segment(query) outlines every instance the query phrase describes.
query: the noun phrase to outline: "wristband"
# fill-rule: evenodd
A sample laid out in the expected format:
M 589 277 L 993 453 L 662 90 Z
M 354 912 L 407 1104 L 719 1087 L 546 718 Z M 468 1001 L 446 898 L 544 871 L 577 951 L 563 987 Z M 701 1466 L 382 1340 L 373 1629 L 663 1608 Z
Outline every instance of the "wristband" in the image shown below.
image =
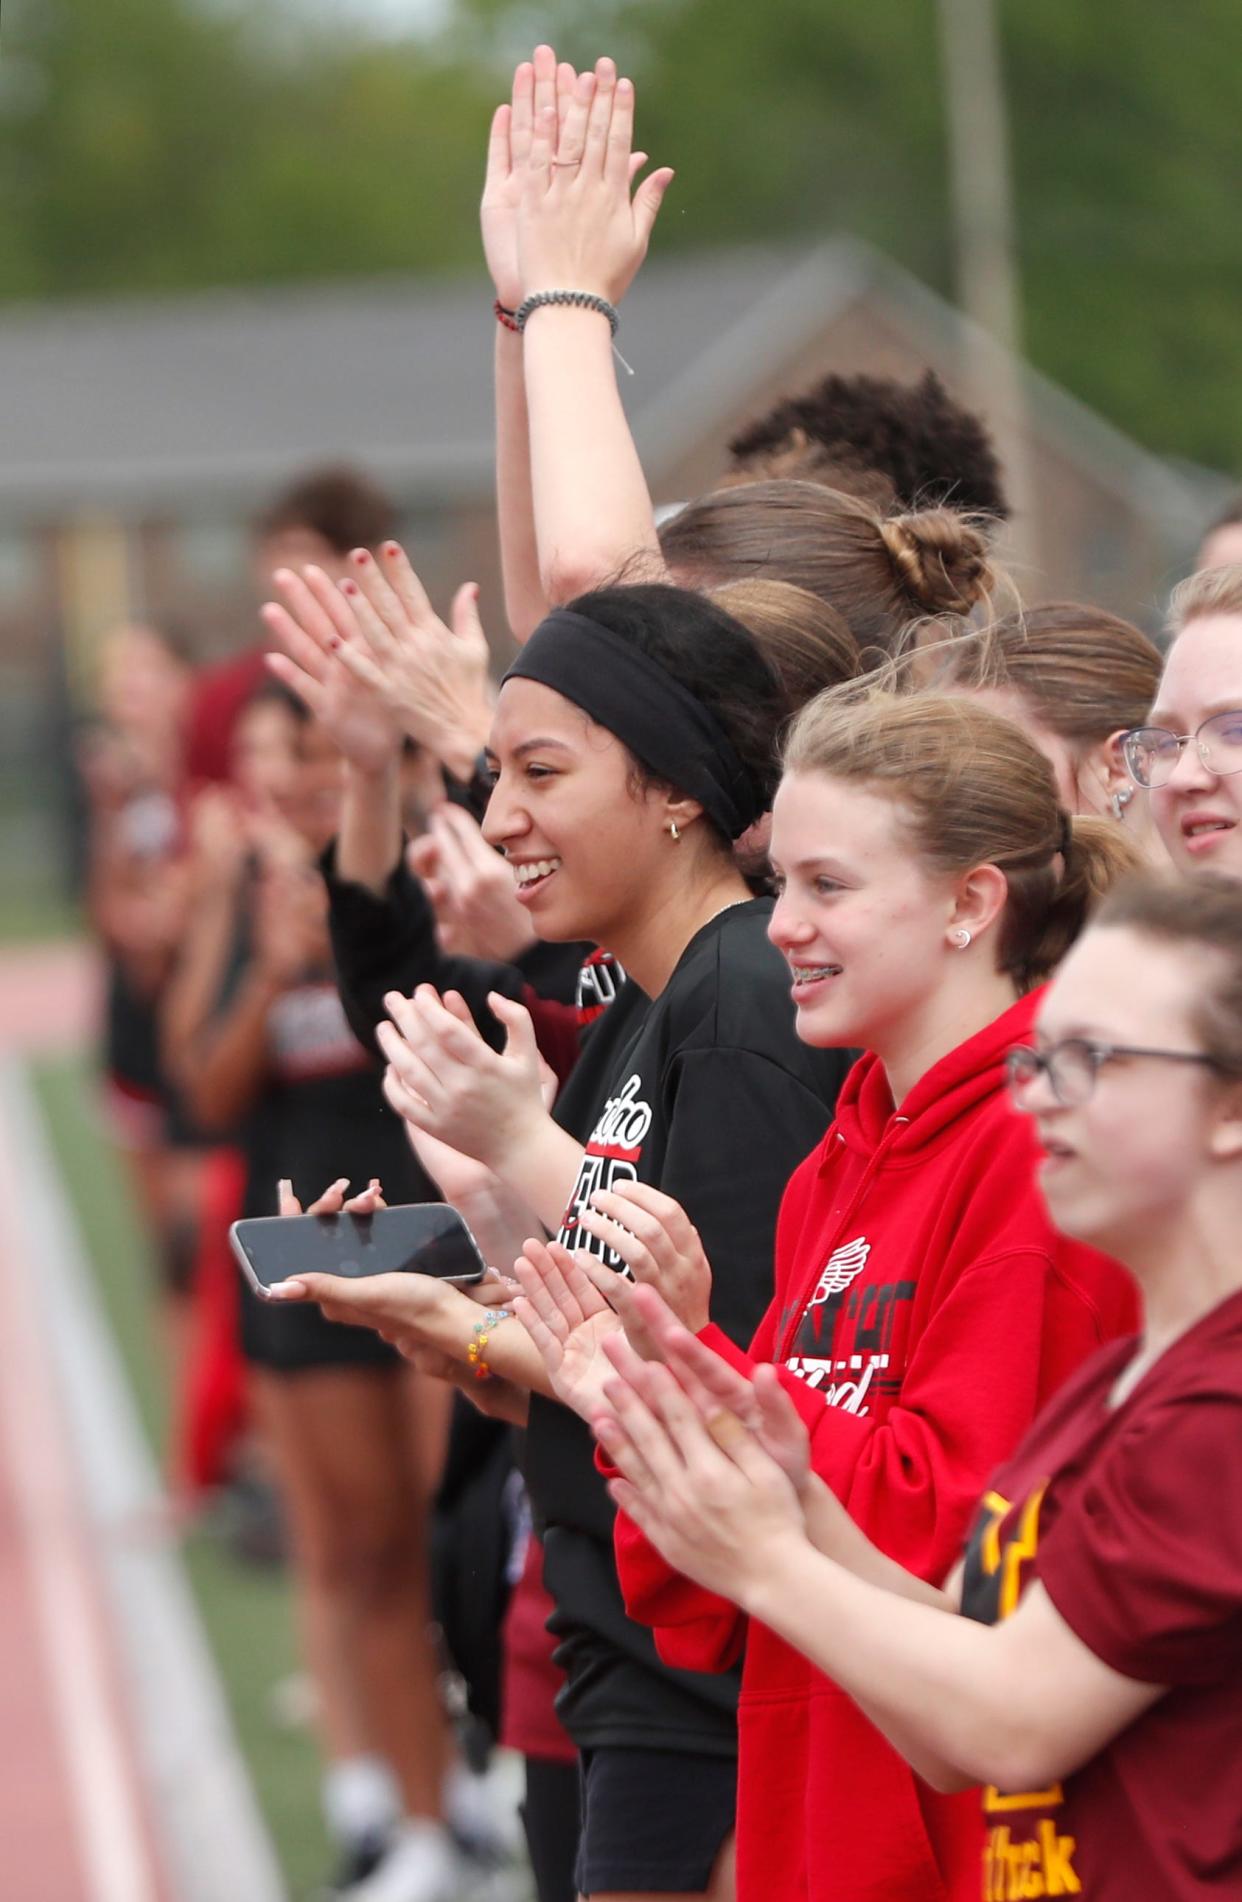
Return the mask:
M 536 309 L 546 305 L 561 305 L 597 311 L 608 319 L 612 336 L 616 335 L 619 325 L 619 318 L 615 307 L 603 297 L 590 292 L 569 290 L 548 290 L 534 293 L 526 298 L 515 313 L 516 328 L 523 331 L 530 316 Z
M 474 1378 L 481 1381 L 492 1377 L 492 1372 L 484 1357 L 484 1352 L 489 1342 L 491 1332 L 499 1323 L 512 1317 L 512 1310 L 502 1308 L 498 1310 L 487 1309 L 481 1320 L 474 1325 L 471 1339 L 467 1345 L 466 1359 Z
M 516 333 L 520 332 L 522 326 L 516 321 L 517 313 L 502 304 L 498 298 L 493 303 L 493 312 L 499 323 L 506 329 Z

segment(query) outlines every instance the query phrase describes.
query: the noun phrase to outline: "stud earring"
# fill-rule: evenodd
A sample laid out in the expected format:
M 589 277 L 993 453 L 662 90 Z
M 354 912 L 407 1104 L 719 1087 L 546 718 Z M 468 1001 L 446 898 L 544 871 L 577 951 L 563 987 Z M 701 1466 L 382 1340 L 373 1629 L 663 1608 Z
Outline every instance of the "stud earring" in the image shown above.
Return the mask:
M 679 829 L 675 821 L 670 821 L 668 828 L 669 835 L 674 843 L 679 842 L 681 834 Z
M 1114 819 L 1120 822 L 1124 820 L 1125 810 L 1134 798 L 1134 787 L 1125 786 L 1114 792 L 1111 798 L 1111 808 Z
M 969 947 L 972 942 L 972 934 L 967 928 L 958 928 L 951 934 L 954 945 L 959 949 L 963 950 Z

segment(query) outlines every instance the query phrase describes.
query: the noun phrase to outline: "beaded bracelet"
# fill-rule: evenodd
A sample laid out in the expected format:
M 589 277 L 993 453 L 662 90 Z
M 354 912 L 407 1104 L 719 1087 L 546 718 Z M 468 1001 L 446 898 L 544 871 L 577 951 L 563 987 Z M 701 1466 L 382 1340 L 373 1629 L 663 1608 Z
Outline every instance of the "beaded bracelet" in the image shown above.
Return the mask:
M 615 337 L 619 326 L 619 318 L 615 307 L 603 297 L 590 292 L 570 290 L 548 290 L 534 293 L 527 297 L 515 313 L 515 322 L 519 331 L 523 331 L 531 313 L 544 305 L 563 305 L 598 311 L 606 317 L 610 325 L 611 334 Z
M 488 1309 L 474 1326 L 471 1339 L 467 1346 L 466 1359 L 475 1379 L 482 1381 L 492 1377 L 492 1372 L 483 1355 L 490 1339 L 490 1333 L 499 1323 L 512 1317 L 513 1310 L 503 1308 L 498 1310 Z
M 502 304 L 498 298 L 493 303 L 493 313 L 502 326 L 511 332 L 518 333 L 521 327 L 516 320 L 516 312 Z

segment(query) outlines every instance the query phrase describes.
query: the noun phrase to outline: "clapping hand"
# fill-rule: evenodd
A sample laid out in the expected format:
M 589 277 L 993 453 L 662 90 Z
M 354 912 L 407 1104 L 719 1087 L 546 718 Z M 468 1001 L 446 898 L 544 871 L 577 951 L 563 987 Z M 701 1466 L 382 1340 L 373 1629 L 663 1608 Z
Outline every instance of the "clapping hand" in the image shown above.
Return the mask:
M 596 1414 L 592 1423 L 604 1449 L 621 1476 L 608 1486 L 614 1500 L 677 1571 L 746 1607 L 752 1587 L 780 1563 L 780 1548 L 807 1540 L 799 1495 L 787 1472 L 743 1416 L 719 1403 L 705 1411 L 705 1394 L 675 1366 L 641 1361 L 624 1343 L 609 1340 L 602 1345 L 617 1374 L 604 1385 L 609 1408 Z
M 512 868 L 484 839 L 478 823 L 462 807 L 446 803 L 430 817 L 427 833 L 408 847 L 408 864 L 422 882 L 436 914 L 440 946 L 446 953 L 511 963 L 537 941 L 528 915 L 518 901 Z
M 377 1026 L 377 1040 L 388 1063 L 383 1089 L 390 1106 L 410 1124 L 504 1175 L 504 1159 L 529 1133 L 532 1125 L 546 1119 L 543 1090 L 544 1071 L 530 1015 L 522 1005 L 493 992 L 487 1001 L 507 1032 L 505 1048 L 497 1053 L 481 1038 L 463 998 L 450 991 L 442 1000 L 431 985 L 421 985 L 409 1000 L 394 991 L 383 1000 L 394 1021 Z
M 621 1181 L 611 1191 L 596 1191 L 578 1214 L 578 1224 L 620 1258 L 636 1280 L 656 1288 L 675 1316 L 694 1334 L 708 1324 L 712 1273 L 697 1230 L 680 1204 L 648 1184 Z M 597 1262 L 590 1268 L 598 1287 L 605 1288 L 612 1271 Z
M 364 679 L 348 661 L 359 653 L 364 638 L 350 603 L 321 568 L 309 564 L 300 576 L 288 569 L 276 569 L 273 578 L 287 605 L 269 601 L 261 609 L 261 619 L 282 650 L 266 655 L 268 669 L 299 698 L 319 720 L 348 762 L 366 773 L 380 773 L 397 762 L 402 730 L 396 712 L 374 680 Z
M 526 1241 L 521 1257 L 514 1263 L 514 1274 L 522 1291 L 513 1309 L 540 1353 L 556 1397 L 586 1420 L 591 1420 L 603 1403 L 605 1383 L 613 1370 L 600 1351 L 608 1336 L 621 1333 L 619 1320 L 585 1275 L 579 1262 L 557 1242 Z
M 383 545 L 378 559 L 364 548 L 353 551 L 354 577 L 339 584 L 353 615 L 354 638 L 340 640 L 335 650 L 350 673 L 388 708 L 406 734 L 433 752 L 463 783 L 468 781 L 490 728 L 493 710 L 488 643 L 478 615 L 478 586 L 465 582 L 454 595 L 448 624 L 437 615 L 403 548 L 392 540 Z

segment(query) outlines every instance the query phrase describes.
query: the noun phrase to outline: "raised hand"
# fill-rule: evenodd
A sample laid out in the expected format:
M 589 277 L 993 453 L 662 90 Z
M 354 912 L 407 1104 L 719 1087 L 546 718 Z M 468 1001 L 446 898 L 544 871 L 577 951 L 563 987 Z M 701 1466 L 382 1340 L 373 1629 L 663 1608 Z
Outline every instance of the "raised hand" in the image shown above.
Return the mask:
M 632 81 L 617 78 L 615 63 L 607 57 L 599 59 L 593 72 L 578 76 L 571 99 L 561 115 L 553 101 L 534 99 L 534 120 L 516 224 L 518 268 L 523 298 L 545 288 L 590 291 L 616 304 L 624 295 L 643 260 L 663 198 L 674 172 L 665 167 L 651 174 L 631 196 L 631 183 L 646 157 L 632 151 L 634 92 Z
M 596 1191 L 579 1215 L 579 1225 L 624 1261 L 636 1280 L 656 1288 L 676 1318 L 694 1334 L 708 1323 L 712 1275 L 698 1232 L 679 1202 L 646 1184 L 634 1182 L 618 1184 L 612 1191 Z
M 581 1265 L 559 1244 L 531 1239 L 524 1244 L 523 1252 L 514 1265 L 514 1274 L 522 1290 L 513 1308 L 540 1354 L 557 1398 L 589 1422 L 599 1411 L 613 1367 L 601 1352 L 604 1341 L 621 1330 L 618 1319 L 584 1274 Z
M 492 722 L 493 698 L 489 677 L 489 648 L 477 611 L 478 588 L 474 583 L 463 584 L 454 596 L 448 625 L 437 615 L 402 547 L 391 540 L 383 545 L 378 561 L 366 548 L 352 551 L 355 576 L 339 585 L 350 612 L 347 635 L 338 623 L 328 637 L 329 651 L 407 733 L 443 761 L 461 779 L 468 780 Z
M 278 569 L 272 577 L 288 605 L 269 601 L 261 610 L 261 618 L 282 651 L 266 655 L 268 669 L 301 700 L 320 721 L 347 761 L 367 773 L 379 773 L 396 761 L 401 745 L 401 724 L 379 688 L 344 663 L 361 646 L 362 635 L 348 601 L 320 568 L 310 565 L 299 576 L 289 569 Z
M 533 61 L 520 63 L 515 72 L 510 102 L 497 108 L 490 127 L 485 181 L 480 214 L 484 254 L 500 305 L 514 311 L 522 299 L 517 242 L 517 215 L 529 160 L 536 108 L 553 105 L 562 119 L 577 82 L 577 74 L 569 63 L 558 63 L 552 48 L 543 44 L 535 49 Z

